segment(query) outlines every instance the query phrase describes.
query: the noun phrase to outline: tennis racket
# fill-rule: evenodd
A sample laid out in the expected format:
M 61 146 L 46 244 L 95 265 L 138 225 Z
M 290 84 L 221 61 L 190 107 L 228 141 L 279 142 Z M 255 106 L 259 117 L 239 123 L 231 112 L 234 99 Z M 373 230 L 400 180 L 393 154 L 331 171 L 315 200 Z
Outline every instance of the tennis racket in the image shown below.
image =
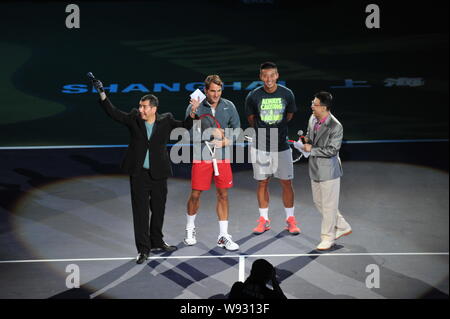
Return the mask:
M 300 151 L 295 148 L 293 144 L 296 141 L 292 140 L 288 140 L 288 144 L 289 144 L 292 151 L 292 162 L 294 163 L 300 160 L 303 156 L 303 155 Z M 299 139 L 301 139 L 304 144 L 305 142 L 304 137 L 303 133 L 304 134 L 303 130 L 300 130 L 296 133 L 299 135 Z M 244 138 L 244 140 L 251 144 L 252 142 L 253 144 L 253 137 L 249 136 L 250 135 L 245 135 Z
M 209 114 L 204 114 L 199 117 L 201 125 L 201 130 L 202 134 L 206 129 L 213 129 L 210 140 L 203 141 L 208 149 L 211 155 L 213 166 L 215 176 L 219 176 L 219 171 L 217 163 L 216 152 L 216 145 L 213 140 L 223 140 L 223 134 L 218 130 L 222 128 L 219 123 L 213 115 Z

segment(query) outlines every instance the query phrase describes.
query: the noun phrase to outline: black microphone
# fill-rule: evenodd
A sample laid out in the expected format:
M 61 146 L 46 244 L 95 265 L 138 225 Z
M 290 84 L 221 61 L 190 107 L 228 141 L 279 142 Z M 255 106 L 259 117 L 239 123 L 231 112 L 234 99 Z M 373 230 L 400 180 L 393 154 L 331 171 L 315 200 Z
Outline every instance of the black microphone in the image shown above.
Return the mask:
M 88 79 L 89 77 L 93 84 L 94 84 L 95 81 L 98 81 L 95 77 L 92 72 L 89 72 L 87 73 Z M 98 88 L 99 93 L 100 92 L 104 92 L 104 91 L 103 87 L 99 87 L 101 88 Z

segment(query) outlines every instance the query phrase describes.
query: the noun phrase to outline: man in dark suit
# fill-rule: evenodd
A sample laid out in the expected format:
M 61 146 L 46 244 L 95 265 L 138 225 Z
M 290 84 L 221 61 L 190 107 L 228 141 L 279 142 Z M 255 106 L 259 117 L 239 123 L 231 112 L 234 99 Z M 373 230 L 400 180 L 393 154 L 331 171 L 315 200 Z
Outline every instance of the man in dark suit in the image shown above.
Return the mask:
M 192 109 L 190 115 L 183 121 L 176 121 L 171 113 L 158 114 L 157 111 L 159 102 L 157 97 L 151 94 L 146 95 L 141 98 L 139 104 L 139 109 L 134 109 L 127 113 L 116 108 L 106 96 L 101 81 L 94 79 L 93 84 L 100 94 L 100 104 L 108 116 L 114 120 L 128 127 L 131 136 L 129 145 L 124 159 L 121 165 L 122 170 L 130 175 L 130 182 L 135 240 L 138 252 L 137 263 L 140 264 L 146 261 L 151 251 L 160 250 L 171 252 L 176 250 L 177 246 L 172 246 L 164 242 L 162 231 L 167 193 L 167 179 L 172 173 L 169 157 L 166 147 L 172 129 L 180 127 L 188 129 L 192 127 L 196 109 Z M 149 209 L 152 213 L 149 226 Z

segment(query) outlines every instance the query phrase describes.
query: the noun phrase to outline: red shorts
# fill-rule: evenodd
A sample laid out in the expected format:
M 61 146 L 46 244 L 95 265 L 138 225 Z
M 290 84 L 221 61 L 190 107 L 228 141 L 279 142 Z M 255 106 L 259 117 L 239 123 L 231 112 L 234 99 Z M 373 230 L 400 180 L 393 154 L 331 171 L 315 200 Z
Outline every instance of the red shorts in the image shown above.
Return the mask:
M 218 168 L 219 172 L 219 176 L 215 176 L 212 161 L 194 161 L 192 167 L 192 178 L 191 183 L 193 188 L 191 189 L 205 191 L 210 189 L 211 183 L 212 178 L 214 177 L 214 181 L 217 189 L 218 188 L 224 189 L 233 187 L 232 172 L 230 162 L 229 160 L 217 160 Z

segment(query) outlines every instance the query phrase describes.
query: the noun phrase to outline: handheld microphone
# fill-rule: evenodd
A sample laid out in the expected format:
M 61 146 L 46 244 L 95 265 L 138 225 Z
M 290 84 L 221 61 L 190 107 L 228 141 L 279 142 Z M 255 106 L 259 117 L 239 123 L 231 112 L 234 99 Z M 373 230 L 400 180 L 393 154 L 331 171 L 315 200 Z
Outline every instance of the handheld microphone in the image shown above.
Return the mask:
M 93 85 L 95 81 L 98 81 L 95 77 L 92 72 L 88 72 L 87 74 L 88 78 L 92 81 Z M 104 92 L 104 91 L 103 87 L 100 87 L 96 89 L 100 92 Z
M 304 134 L 303 130 L 299 130 L 297 133 L 299 136 L 303 144 L 307 143 L 305 141 L 305 139 L 303 135 Z

